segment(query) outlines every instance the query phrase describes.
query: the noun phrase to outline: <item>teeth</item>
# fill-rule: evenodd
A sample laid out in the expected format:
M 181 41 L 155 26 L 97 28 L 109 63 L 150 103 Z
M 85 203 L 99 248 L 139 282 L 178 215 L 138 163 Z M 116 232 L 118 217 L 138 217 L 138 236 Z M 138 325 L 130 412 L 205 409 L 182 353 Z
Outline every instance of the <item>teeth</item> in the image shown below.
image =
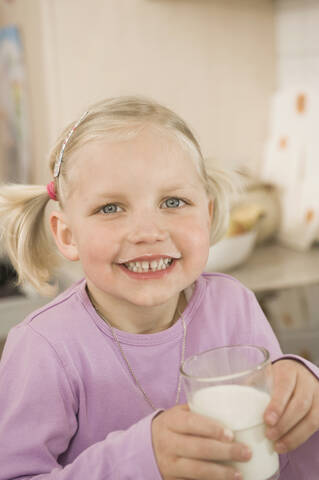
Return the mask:
M 145 261 L 139 262 L 130 262 L 124 265 L 129 269 L 129 270 L 138 273 L 144 273 L 150 271 L 150 270 L 154 272 L 156 271 L 165 270 L 172 263 L 173 259 L 169 258 L 161 258 L 158 260 L 154 260 L 150 262 Z
M 151 268 L 153 272 L 156 271 L 158 264 L 156 260 L 153 260 L 150 265 Z
M 142 267 L 143 271 L 147 272 L 149 269 L 149 263 L 145 261 L 142 262 Z

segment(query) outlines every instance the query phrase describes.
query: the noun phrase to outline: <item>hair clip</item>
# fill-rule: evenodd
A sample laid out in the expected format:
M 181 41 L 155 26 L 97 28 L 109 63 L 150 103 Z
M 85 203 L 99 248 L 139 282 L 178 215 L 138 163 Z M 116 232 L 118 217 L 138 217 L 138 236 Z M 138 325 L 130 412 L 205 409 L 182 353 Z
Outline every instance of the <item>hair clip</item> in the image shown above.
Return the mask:
M 87 115 L 89 111 L 86 111 L 75 124 L 70 131 L 66 137 L 64 141 L 58 158 L 55 163 L 54 167 L 54 171 L 53 174 L 54 178 L 58 177 L 60 173 L 60 170 L 63 157 L 64 151 L 68 142 L 74 131 L 82 121 Z
M 52 200 L 57 201 L 57 197 L 56 194 L 54 181 L 52 181 L 48 183 L 46 187 L 47 191 L 47 192 L 49 196 Z

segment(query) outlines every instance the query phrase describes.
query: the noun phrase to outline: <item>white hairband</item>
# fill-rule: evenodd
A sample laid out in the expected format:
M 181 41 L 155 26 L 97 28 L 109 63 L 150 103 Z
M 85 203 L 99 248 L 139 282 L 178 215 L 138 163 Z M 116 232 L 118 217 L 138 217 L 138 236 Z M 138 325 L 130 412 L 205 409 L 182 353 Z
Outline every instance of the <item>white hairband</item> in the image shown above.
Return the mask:
M 55 163 L 54 167 L 54 171 L 53 174 L 54 178 L 58 177 L 60 173 L 60 170 L 64 152 L 66 146 L 68 142 L 74 131 L 82 121 L 87 115 L 89 111 L 86 111 L 75 124 L 70 131 L 66 137 L 64 141 L 58 158 Z

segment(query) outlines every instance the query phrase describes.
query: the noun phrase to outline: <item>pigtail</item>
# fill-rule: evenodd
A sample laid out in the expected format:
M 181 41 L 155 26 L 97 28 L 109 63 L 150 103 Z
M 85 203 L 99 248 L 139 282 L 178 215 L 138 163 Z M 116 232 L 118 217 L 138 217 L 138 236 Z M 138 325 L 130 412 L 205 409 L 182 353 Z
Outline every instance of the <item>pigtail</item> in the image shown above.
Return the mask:
M 210 241 L 211 245 L 217 243 L 225 234 L 229 225 L 231 207 L 242 190 L 243 188 L 243 182 L 239 172 L 216 168 L 211 162 L 205 165 L 206 175 L 206 182 L 209 195 L 214 201 L 213 219 L 211 229 L 211 236 Z
M 49 283 L 53 270 L 58 266 L 59 258 L 57 253 L 53 246 L 53 239 L 48 233 L 45 221 L 45 208 L 49 199 L 45 186 L 12 184 L 0 186 L 0 240 L 18 275 L 17 285 L 28 281 L 41 293 L 45 295 L 52 295 L 56 293 L 56 286 Z

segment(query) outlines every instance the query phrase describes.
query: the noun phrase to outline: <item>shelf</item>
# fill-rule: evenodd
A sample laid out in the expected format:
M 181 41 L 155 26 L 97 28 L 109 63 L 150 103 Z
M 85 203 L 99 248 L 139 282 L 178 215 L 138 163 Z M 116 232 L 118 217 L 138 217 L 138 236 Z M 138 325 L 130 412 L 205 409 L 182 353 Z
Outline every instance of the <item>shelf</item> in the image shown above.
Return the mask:
M 256 293 L 287 288 L 306 286 L 312 284 L 319 283 L 319 247 L 317 246 L 306 252 L 300 252 L 292 250 L 276 244 L 270 244 L 265 246 L 257 247 L 246 262 L 246 263 L 236 269 L 226 272 L 239 280 L 245 285 Z

